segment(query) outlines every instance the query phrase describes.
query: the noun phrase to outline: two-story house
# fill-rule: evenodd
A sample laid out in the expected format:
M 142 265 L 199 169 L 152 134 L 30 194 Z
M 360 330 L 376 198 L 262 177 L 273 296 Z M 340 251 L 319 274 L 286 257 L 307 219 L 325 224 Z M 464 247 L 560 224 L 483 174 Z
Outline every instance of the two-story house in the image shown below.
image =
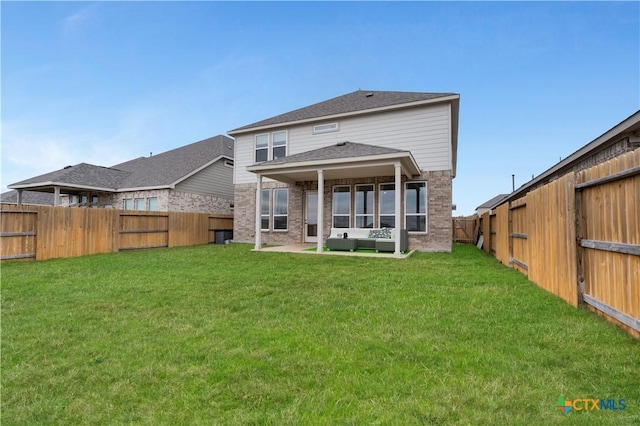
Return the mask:
M 425 93 L 358 90 L 354 92 L 238 128 L 227 133 L 235 138 L 234 199 L 234 240 L 238 242 L 253 242 L 258 250 L 265 244 L 315 243 L 318 252 L 323 252 L 323 243 L 332 228 L 396 228 L 409 230 L 409 248 L 427 251 L 450 251 L 452 242 L 452 183 L 456 170 L 459 105 L 459 95 L 452 93 Z M 399 244 L 394 252 L 399 255 Z

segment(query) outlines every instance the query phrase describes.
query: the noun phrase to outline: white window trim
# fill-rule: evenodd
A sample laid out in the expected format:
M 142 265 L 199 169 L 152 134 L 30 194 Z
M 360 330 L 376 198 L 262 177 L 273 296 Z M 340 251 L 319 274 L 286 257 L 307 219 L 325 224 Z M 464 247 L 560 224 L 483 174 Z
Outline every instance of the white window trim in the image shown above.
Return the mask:
M 272 207 L 272 212 L 271 219 L 272 217 L 271 226 L 273 232 L 288 232 L 288 228 L 289 222 L 288 218 L 289 214 L 289 188 L 274 188 L 272 191 L 273 198 Z M 281 214 L 275 215 L 275 202 L 276 198 L 275 191 L 286 191 L 287 197 L 287 214 L 283 215 Z M 282 217 L 287 217 L 287 227 L 284 229 L 275 229 L 275 216 Z
M 270 137 L 269 133 L 262 133 L 254 135 L 254 152 L 253 156 L 254 162 L 256 162 L 257 164 L 256 155 L 258 150 L 267 150 L 267 158 L 263 161 L 268 161 L 270 160 L 269 155 L 270 157 Z M 267 137 L 267 143 L 266 147 L 262 147 L 258 148 L 257 144 L 257 140 L 259 136 L 263 136 L 266 135 Z
M 265 161 L 270 161 L 274 159 L 273 152 L 275 148 L 285 147 L 285 152 L 284 156 L 289 155 L 289 137 L 288 130 L 280 130 L 269 133 L 262 133 L 254 135 L 254 145 L 253 158 L 255 163 L 256 155 L 258 149 L 262 150 L 267 149 L 267 157 Z M 274 145 L 274 134 L 278 133 L 284 133 L 285 137 L 284 144 L 282 145 Z M 257 143 L 257 138 L 260 136 L 264 136 L 267 135 L 267 146 L 258 148 Z
M 394 182 L 385 182 L 387 183 L 382 183 L 378 184 L 378 199 L 377 226 L 382 227 L 381 216 L 393 216 L 395 219 L 395 212 L 392 214 L 387 213 L 385 214 L 382 213 L 382 195 L 381 197 L 382 191 L 382 186 L 385 185 L 392 185 L 394 186 L 394 190 L 394 191 L 398 189 L 395 187 L 396 186 Z
M 425 231 L 408 231 L 409 233 L 414 234 L 420 234 L 424 235 L 428 234 L 428 185 L 427 181 L 408 181 L 404 183 L 404 209 L 403 226 L 405 230 L 407 227 L 406 222 L 407 216 L 425 216 Z M 419 213 L 408 213 L 406 208 L 407 204 L 407 197 L 408 193 L 407 189 L 407 185 L 414 183 L 423 183 L 425 186 L 425 214 Z
M 332 123 L 326 123 L 315 125 L 313 127 L 312 133 L 315 134 L 319 134 L 333 132 L 337 132 L 340 130 L 338 122 L 334 122 Z M 327 127 L 329 128 L 323 129 L 321 128 L 323 127 Z M 328 127 L 329 126 L 334 126 L 332 127 Z
M 348 217 L 349 221 L 347 228 L 351 228 L 352 222 L 352 185 L 334 185 L 332 189 L 332 209 L 331 214 L 332 212 L 331 220 L 332 228 L 335 224 L 334 219 L 336 217 Z M 333 196 L 335 193 L 336 188 L 348 188 L 349 190 L 348 195 L 349 193 L 349 212 L 346 214 L 336 214 L 335 211 L 334 199 Z
M 376 228 L 376 200 L 377 202 L 376 195 L 376 185 L 371 183 L 372 184 L 355 184 L 353 199 L 354 199 L 354 227 L 357 227 L 357 222 L 358 217 L 362 217 L 371 216 L 373 217 L 373 228 Z M 358 187 L 363 187 L 365 186 L 372 187 L 373 198 L 373 212 L 366 214 L 357 214 L 357 199 Z M 368 228 L 357 228 L 360 229 L 370 229 Z

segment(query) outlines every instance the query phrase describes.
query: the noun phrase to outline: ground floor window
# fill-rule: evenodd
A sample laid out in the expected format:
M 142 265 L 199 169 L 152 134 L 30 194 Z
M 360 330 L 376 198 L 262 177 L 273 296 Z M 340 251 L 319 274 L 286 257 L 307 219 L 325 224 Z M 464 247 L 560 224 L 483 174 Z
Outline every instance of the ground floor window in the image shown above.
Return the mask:
M 421 232 L 426 232 L 426 219 L 427 211 L 426 207 L 427 203 L 427 188 L 425 182 L 407 182 L 405 185 L 405 227 L 408 231 Z
M 263 189 L 261 197 L 261 230 L 270 230 L 270 189 Z
M 358 228 L 374 228 L 374 218 L 375 192 L 374 185 L 355 185 L 355 226 Z
M 133 210 L 133 200 L 129 198 L 125 198 L 124 200 L 123 198 L 123 209 L 126 210 Z
M 333 190 L 333 228 L 350 228 L 351 210 L 351 190 L 350 186 L 335 186 Z
M 157 197 L 152 197 L 148 199 L 148 205 L 149 211 L 158 211 L 157 200 L 158 202 Z
M 381 184 L 379 192 L 379 228 L 395 228 L 395 184 L 391 183 L 392 184 Z
M 288 230 L 288 188 L 278 188 L 273 190 L 273 230 Z
M 146 204 L 144 198 L 136 198 L 134 202 L 135 210 L 146 210 L 145 205 Z

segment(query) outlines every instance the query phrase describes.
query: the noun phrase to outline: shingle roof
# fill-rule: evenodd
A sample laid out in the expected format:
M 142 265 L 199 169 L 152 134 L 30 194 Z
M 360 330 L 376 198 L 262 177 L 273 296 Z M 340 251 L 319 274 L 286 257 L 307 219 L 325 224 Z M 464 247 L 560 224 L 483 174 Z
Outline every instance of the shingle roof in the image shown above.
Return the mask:
M 313 161 L 321 161 L 345 158 L 350 158 L 406 152 L 401 150 L 371 145 L 349 142 L 341 142 L 336 144 L 325 147 L 288 156 L 265 162 L 259 163 L 260 166 L 264 166 Z
M 142 157 L 109 167 L 105 167 L 82 163 L 42 175 L 31 178 L 9 185 L 13 188 L 28 185 L 45 184 L 49 182 L 71 186 L 77 186 L 99 188 L 114 190 L 125 190 L 129 188 L 159 187 L 168 186 L 176 182 L 208 164 L 221 156 L 232 158 L 234 154 L 233 139 L 223 135 L 219 135 L 150 157 Z
M 98 187 L 108 189 L 116 189 L 126 178 L 131 173 L 124 171 L 85 163 L 81 163 L 73 166 L 68 166 L 62 169 L 24 180 L 10 185 L 11 187 L 20 186 L 31 184 L 49 183 L 50 182 L 93 187 Z
M 54 205 L 54 193 L 47 193 L 31 191 L 23 191 L 22 196 L 22 204 L 27 205 Z M 17 204 L 17 197 L 18 191 L 13 190 L 0 194 L 0 202 L 6 204 Z
M 476 211 L 478 209 L 485 208 L 490 209 L 497 205 L 498 204 L 510 194 L 499 194 L 491 199 L 476 207 Z
M 436 93 L 358 90 L 357 91 L 276 116 L 238 128 L 227 133 L 232 134 L 236 132 L 260 127 L 304 120 L 313 119 L 374 109 L 400 105 L 415 102 L 428 100 L 455 95 L 454 93 Z
M 121 185 L 125 188 L 159 186 L 170 185 L 221 156 L 234 157 L 233 139 L 221 135 L 216 136 L 169 151 L 149 157 L 142 157 L 127 162 L 112 166 L 112 168 L 132 172 Z

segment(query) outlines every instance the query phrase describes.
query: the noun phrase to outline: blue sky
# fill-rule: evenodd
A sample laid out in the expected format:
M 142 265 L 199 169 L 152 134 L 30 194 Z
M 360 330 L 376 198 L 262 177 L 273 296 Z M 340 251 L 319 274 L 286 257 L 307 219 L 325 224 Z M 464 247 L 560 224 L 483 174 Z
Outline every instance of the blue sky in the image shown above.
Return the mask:
M 253 122 L 360 89 L 459 93 L 461 97 L 458 163 L 453 199 L 460 215 L 471 214 L 478 205 L 497 194 L 511 192 L 511 174 L 515 174 L 518 187 L 640 109 L 640 2 L 186 2 L 41 2 L 1 2 L 2 192 L 11 183 L 80 162 L 108 166 L 153 152 L 158 153 L 228 131 Z

